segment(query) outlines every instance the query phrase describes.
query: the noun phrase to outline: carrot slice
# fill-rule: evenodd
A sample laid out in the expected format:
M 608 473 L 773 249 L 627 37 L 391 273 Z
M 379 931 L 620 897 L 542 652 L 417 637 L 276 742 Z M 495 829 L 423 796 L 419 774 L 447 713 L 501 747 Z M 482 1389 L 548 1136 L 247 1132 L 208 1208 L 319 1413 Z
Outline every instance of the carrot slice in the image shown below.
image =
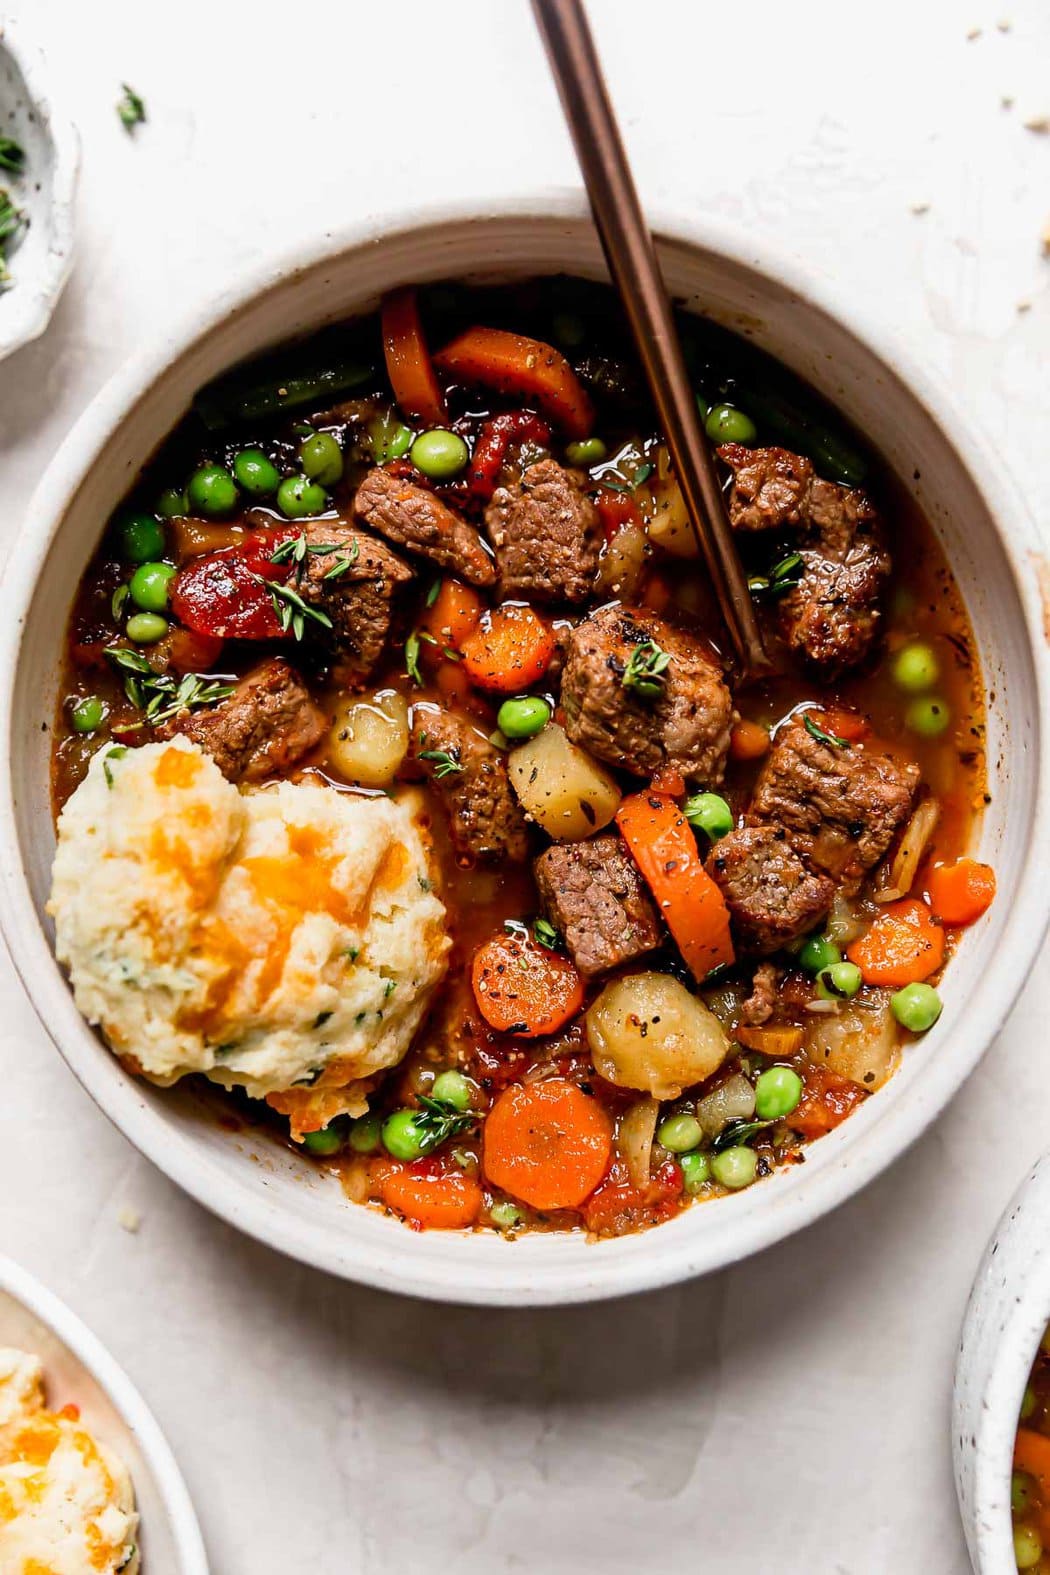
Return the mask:
M 408 287 L 391 292 L 383 298 L 381 310 L 381 328 L 387 371 L 397 404 L 405 414 L 423 421 L 432 426 L 443 426 L 447 419 L 444 401 L 424 337 L 415 289 Z
M 441 646 L 448 646 L 457 651 L 478 626 L 484 610 L 484 603 L 475 590 L 454 579 L 444 578 L 440 583 L 435 599 L 425 611 L 420 624 Z
M 761 758 L 769 751 L 770 739 L 767 729 L 756 723 L 742 719 L 731 729 L 729 752 L 731 758 L 738 761 L 754 760 Z
M 1021 1426 L 1017 1431 L 1014 1453 L 1014 1465 L 1016 1469 L 1024 1471 L 1035 1478 L 1039 1485 L 1040 1493 L 1044 1499 L 1050 1499 L 1050 1438 L 1032 1429 Z
M 508 331 L 477 326 L 465 331 L 436 354 L 433 361 L 439 370 L 459 380 L 488 387 L 521 401 L 533 401 L 548 415 L 573 439 L 585 439 L 593 433 L 594 413 L 591 401 L 567 359 L 547 343 Z
M 643 517 L 639 505 L 629 494 L 604 487 L 593 498 L 606 543 L 610 542 L 623 526 L 630 524 L 641 524 Z
M 584 999 L 584 986 L 578 971 L 568 959 L 519 935 L 503 931 L 481 946 L 475 955 L 472 970 L 472 984 L 478 1007 L 485 1020 L 498 1031 L 528 1038 L 553 1033 L 581 1009 Z
M 505 604 L 484 616 L 478 628 L 463 641 L 461 647 L 464 668 L 472 682 L 479 687 L 503 693 L 516 693 L 528 689 L 543 676 L 554 654 L 555 640 L 548 626 L 530 607 L 514 604 Z
M 937 924 L 925 903 L 915 899 L 906 899 L 887 906 L 865 933 L 847 948 L 846 957 L 860 968 L 865 983 L 897 987 L 924 980 L 937 971 L 943 962 L 945 940 L 943 928 Z
M 941 922 L 949 925 L 964 926 L 975 922 L 989 907 L 996 893 L 996 876 L 991 866 L 963 857 L 952 864 L 937 865 L 932 871 L 927 882 L 927 899 L 933 912 Z
M 535 1208 L 543 1210 L 578 1207 L 601 1182 L 609 1166 L 612 1149 L 612 1127 L 609 1118 L 597 1100 L 566 1080 L 554 1079 L 526 1085 L 512 1085 L 502 1093 L 491 1108 L 484 1126 L 482 1162 L 486 1178 L 494 1185 Z
M 685 960 L 697 980 L 701 982 L 713 968 L 735 961 L 730 935 L 728 910 L 720 889 L 704 869 L 693 832 L 677 804 L 669 798 L 650 792 L 633 795 L 622 802 L 616 817 L 617 824 L 662 913 Z
M 462 1171 L 441 1171 L 424 1162 L 385 1169 L 380 1180 L 380 1195 L 384 1204 L 420 1228 L 441 1229 L 462 1229 L 474 1223 L 481 1209 L 483 1196 L 478 1182 Z

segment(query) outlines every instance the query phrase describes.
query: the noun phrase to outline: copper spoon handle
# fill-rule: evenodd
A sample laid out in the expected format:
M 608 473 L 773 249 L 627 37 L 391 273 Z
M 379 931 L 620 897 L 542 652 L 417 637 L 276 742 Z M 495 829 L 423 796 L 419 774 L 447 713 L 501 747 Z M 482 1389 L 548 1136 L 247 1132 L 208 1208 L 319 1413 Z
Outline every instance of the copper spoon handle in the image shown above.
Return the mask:
M 681 352 L 666 288 L 640 204 L 581 0 L 531 0 L 558 88 L 609 268 L 622 302 L 664 433 L 696 538 L 710 574 L 743 675 L 754 677 L 770 670 L 745 576 L 727 515 L 715 463 L 699 422 L 698 409 Z

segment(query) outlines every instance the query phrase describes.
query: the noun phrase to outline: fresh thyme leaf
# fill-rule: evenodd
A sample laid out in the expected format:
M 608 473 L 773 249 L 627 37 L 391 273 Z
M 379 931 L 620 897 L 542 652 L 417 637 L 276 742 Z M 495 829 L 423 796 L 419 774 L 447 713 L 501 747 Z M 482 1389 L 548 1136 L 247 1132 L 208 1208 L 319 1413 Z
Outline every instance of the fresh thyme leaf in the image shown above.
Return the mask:
M 354 541 L 351 552 L 339 552 L 333 565 L 325 571 L 322 577 L 325 581 L 336 579 L 348 571 L 359 555 L 359 545 Z
M 535 942 L 549 950 L 556 950 L 560 946 L 561 937 L 557 929 L 544 918 L 538 918 L 533 922 L 532 933 Z
M 115 621 L 119 621 L 130 593 L 129 585 L 125 583 L 118 586 L 113 593 L 111 600 L 111 613 Z
M 458 1110 L 447 1102 L 420 1094 L 419 1099 L 421 1110 L 415 1113 L 413 1123 L 420 1153 L 424 1155 L 432 1152 L 448 1140 L 476 1127 L 479 1118 L 476 1112 Z
M 808 712 L 803 714 L 803 722 L 806 729 L 812 737 L 818 741 L 840 749 L 847 749 L 851 747 L 849 741 L 839 736 L 823 731 L 811 718 Z
M 785 555 L 772 565 L 767 575 L 754 576 L 748 580 L 749 589 L 754 596 L 778 597 L 797 587 L 801 580 L 805 562 L 799 552 L 792 552 Z
M 0 136 L 0 168 L 16 174 L 21 173 L 25 162 L 25 151 L 14 139 L 4 136 Z
M 122 758 L 128 751 L 125 745 L 114 745 L 106 751 L 103 761 L 103 769 L 108 788 L 113 788 L 114 780 L 110 761 Z
M 106 647 L 106 654 L 116 667 L 126 672 L 137 674 L 157 676 L 148 660 L 138 652 L 122 647 Z
M 24 213 L 13 204 L 7 191 L 0 188 L 0 289 L 6 288 L 12 280 L 6 265 L 6 253 L 7 243 L 15 238 L 26 222 Z
M 205 679 L 199 674 L 186 674 L 177 682 L 172 675 L 154 672 L 146 658 L 126 647 L 106 647 L 106 654 L 116 667 L 124 673 L 124 689 L 131 703 L 144 712 L 147 721 L 155 727 L 185 710 L 189 711 L 216 704 L 233 694 L 235 686 Z
M 144 100 L 126 83 L 122 83 L 123 96 L 118 102 L 116 107 L 119 118 L 126 130 L 130 133 L 136 125 L 145 122 L 147 118 Z
M 652 473 L 654 466 L 650 463 L 644 463 L 635 470 L 632 479 L 632 488 L 636 488 L 644 483 Z
M 280 544 L 270 556 L 269 561 L 275 565 L 291 562 L 301 563 L 305 557 L 307 549 L 307 542 L 304 532 L 297 536 L 290 538 Z
M 440 577 L 433 582 L 428 591 L 425 601 L 426 608 L 431 608 L 435 603 L 440 592 L 442 581 Z
M 650 638 L 638 644 L 633 649 L 622 679 L 622 687 L 635 690 L 642 699 L 650 701 L 659 698 L 671 659 L 670 655 L 664 651 Z
M 322 609 L 309 605 L 291 585 L 257 576 L 270 592 L 271 600 L 283 632 L 291 630 L 295 639 L 301 642 L 305 629 L 305 620 L 309 619 L 328 629 L 332 629 L 332 620 Z
M 435 766 L 434 775 L 439 780 L 456 773 L 462 772 L 465 768 L 454 755 L 447 751 L 435 750 L 425 750 L 420 753 L 418 758 L 433 762 Z
M 729 1122 L 712 1142 L 712 1152 L 720 1153 L 729 1148 L 741 1145 L 747 1142 L 759 1131 L 773 1124 L 771 1121 L 746 1121 L 738 1119 Z
M 406 673 L 418 685 L 422 685 L 423 681 L 419 666 L 419 661 L 421 646 L 420 634 L 414 630 L 406 639 L 405 647 Z

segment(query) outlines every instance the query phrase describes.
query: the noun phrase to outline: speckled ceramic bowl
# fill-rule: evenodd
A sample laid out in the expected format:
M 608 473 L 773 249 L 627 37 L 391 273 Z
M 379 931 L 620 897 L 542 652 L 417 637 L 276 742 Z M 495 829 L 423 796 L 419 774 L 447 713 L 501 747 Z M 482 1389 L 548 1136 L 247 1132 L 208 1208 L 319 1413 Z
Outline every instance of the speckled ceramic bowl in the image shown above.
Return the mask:
M 336 1183 L 286 1148 L 206 1122 L 189 1093 L 159 1090 L 127 1074 L 81 1018 L 54 957 L 45 912 L 54 839 L 46 791 L 64 625 L 75 589 L 105 523 L 145 460 L 176 424 L 199 385 L 247 354 L 376 304 L 381 292 L 402 282 L 567 272 L 605 278 L 601 248 L 580 194 L 545 191 L 529 197 L 361 222 L 342 234 L 314 240 L 234 285 L 116 375 L 68 437 L 31 504 L 7 573 L 6 616 L 0 623 L 0 902 L 8 946 L 36 1009 L 73 1070 L 126 1135 L 183 1187 L 228 1221 L 295 1257 L 351 1279 L 440 1299 L 512 1305 L 566 1303 L 649 1289 L 723 1266 L 785 1237 L 838 1205 L 894 1161 L 940 1112 L 991 1043 L 1034 962 L 1050 909 L 1050 667 L 1038 590 L 1039 545 L 1027 513 L 983 443 L 880 325 L 864 321 L 860 302 L 834 302 L 790 259 L 705 219 L 652 213 L 667 283 L 684 303 L 749 336 L 823 391 L 873 442 L 926 512 L 946 548 L 971 614 L 989 688 L 998 696 L 987 717 L 991 801 L 975 850 L 996 866 L 1000 896 L 984 919 L 965 933 L 949 970 L 943 1016 L 877 1097 L 807 1151 L 807 1164 L 785 1168 L 753 1188 L 689 1210 L 651 1231 L 595 1243 L 571 1234 L 536 1233 L 511 1242 L 494 1233 L 414 1232 L 376 1211 L 348 1204 Z
M 1013 1553 L 1010 1490 L 1013 1447 L 1022 1397 L 1041 1337 L 1050 1321 L 1050 1154 L 1037 1163 L 1008 1206 L 985 1253 L 970 1296 L 960 1342 L 953 1405 L 953 1455 L 956 1485 L 968 1544 L 976 1575 L 1017 1575 Z
M 79 160 L 79 139 L 73 126 L 63 118 L 51 99 L 44 60 L 14 23 L 0 21 L 0 135 L 13 138 L 26 152 L 25 168 L 21 178 L 0 171 L 0 186 L 10 190 L 12 201 L 27 214 L 28 225 L 9 257 L 10 286 L 0 293 L 0 360 L 45 331 L 72 267 L 75 198 Z
M 49 1398 L 58 1404 L 78 1404 L 85 1422 L 100 1440 L 114 1449 L 130 1470 L 139 1512 L 143 1575 L 208 1575 L 208 1561 L 191 1501 L 171 1450 L 140 1394 L 101 1343 L 62 1302 L 13 1261 L 0 1257 L 0 1344 L 31 1352 L 42 1360 Z

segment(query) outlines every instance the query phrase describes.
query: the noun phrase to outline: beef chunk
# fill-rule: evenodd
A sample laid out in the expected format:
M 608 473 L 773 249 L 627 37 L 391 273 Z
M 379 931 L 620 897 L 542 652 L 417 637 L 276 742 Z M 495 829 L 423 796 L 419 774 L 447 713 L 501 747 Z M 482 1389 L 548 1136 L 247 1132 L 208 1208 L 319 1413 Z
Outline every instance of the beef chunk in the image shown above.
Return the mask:
M 685 777 L 712 785 L 721 782 L 734 715 L 731 697 L 716 663 L 699 640 L 646 611 L 611 604 L 582 621 L 568 637 L 561 693 L 565 730 L 572 741 L 609 764 L 648 777 L 664 766 L 679 769 Z M 634 649 L 650 639 L 671 657 L 657 695 L 650 699 L 623 682 Z
M 786 644 L 825 678 L 834 678 L 862 662 L 875 640 L 881 616 L 879 601 L 892 567 L 877 513 L 864 492 L 821 480 L 807 459 L 778 448 L 751 450 L 735 443 L 720 447 L 719 455 L 734 473 L 728 503 L 732 525 L 743 531 L 798 529 L 802 568 L 798 585 L 777 600 L 776 612 L 779 631 Z
M 496 583 L 495 567 L 479 532 L 430 491 L 381 467 L 370 470 L 358 488 L 354 500 L 354 511 L 357 517 L 386 539 L 432 561 L 472 584 L 485 587 Z
M 588 978 L 640 957 L 660 944 L 661 930 L 656 909 L 621 838 L 615 834 L 601 834 L 583 842 L 551 845 L 534 863 L 534 874 L 544 910 L 551 923 L 562 933 L 568 950 L 579 972 Z
M 778 982 L 782 971 L 774 963 L 766 961 L 758 964 L 753 973 L 751 992 L 741 1005 L 741 1023 L 746 1026 L 760 1026 L 766 1023 L 773 1014 L 776 1003 Z
M 758 779 L 747 819 L 751 825 L 763 824 L 787 831 L 793 847 L 809 865 L 852 887 L 885 855 L 894 837 L 908 817 L 920 775 L 919 766 L 855 742 L 846 748 L 823 742 L 812 735 L 798 716 L 780 728 Z
M 485 526 L 496 553 L 503 596 L 519 595 L 550 603 L 583 604 L 592 593 L 603 538 L 596 507 L 583 490 L 584 475 L 547 458 L 529 467 L 514 486 L 497 488 L 485 512 Z
M 524 861 L 528 852 L 528 834 L 524 815 L 510 784 L 503 755 L 466 718 L 425 703 L 414 707 L 411 751 L 443 800 L 448 815 L 451 840 L 457 856 L 466 861 L 492 864 L 501 860 Z
M 741 950 L 764 954 L 777 950 L 813 927 L 829 909 L 836 887 L 828 875 L 812 873 L 794 850 L 783 828 L 765 825 L 733 830 L 715 844 L 705 867 L 720 888 L 729 908 L 733 930 Z
M 309 548 L 297 588 L 304 601 L 323 610 L 332 621 L 332 636 L 339 652 L 337 675 L 343 683 L 364 684 L 378 663 L 388 644 L 400 591 L 414 579 L 414 573 L 403 560 L 373 536 L 339 520 L 304 521 L 302 528 Z
M 175 717 L 166 731 L 182 733 L 211 755 L 229 781 L 255 782 L 285 773 L 318 744 L 327 730 L 327 721 L 298 674 L 281 658 L 270 659 L 253 668 L 237 685 L 232 695 L 214 707 Z

